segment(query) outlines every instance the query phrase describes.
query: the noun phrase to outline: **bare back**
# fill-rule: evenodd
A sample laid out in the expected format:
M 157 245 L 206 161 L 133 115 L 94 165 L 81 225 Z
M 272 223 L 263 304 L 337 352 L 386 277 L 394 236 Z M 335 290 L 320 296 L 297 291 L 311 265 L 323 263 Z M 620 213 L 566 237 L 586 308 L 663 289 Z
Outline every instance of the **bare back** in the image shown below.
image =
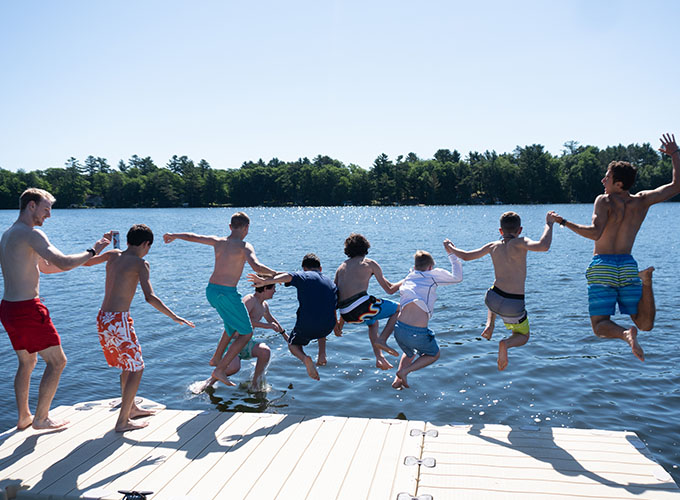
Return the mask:
M 9 301 L 17 301 L 30 300 L 39 297 L 39 280 L 40 276 L 39 263 L 41 258 L 34 249 L 32 243 L 36 240 L 48 240 L 43 232 L 36 228 L 32 228 L 21 222 L 17 221 L 3 234 L 0 240 L 0 260 L 4 282 L 4 290 L 3 299 Z
M 359 293 L 367 291 L 370 279 L 374 275 L 376 263 L 370 259 L 358 256 L 346 260 L 338 268 L 335 275 L 335 283 L 338 289 L 338 300 L 342 301 Z
M 505 292 L 513 294 L 524 294 L 527 269 L 526 263 L 527 257 L 527 250 L 526 239 L 522 237 L 503 240 L 492 243 L 490 251 L 495 273 L 495 285 Z
M 627 194 L 612 194 L 600 195 L 595 203 L 593 220 L 603 214 L 606 220 L 601 236 L 595 241 L 594 254 L 631 254 L 636 236 L 647 214 L 650 205 L 647 201 L 643 192 L 635 195 Z
M 145 260 L 131 253 L 118 250 L 112 250 L 106 253 L 109 254 L 106 266 L 106 271 L 105 294 L 101 308 L 104 312 L 124 312 L 129 311 L 130 305 L 134 297 L 141 275 L 147 270 Z
M 210 283 L 225 286 L 236 286 L 240 280 L 246 260 L 253 250 L 251 245 L 240 239 L 235 238 L 231 237 L 220 238 L 214 243 L 215 261 L 215 265 L 214 270 L 209 280 Z

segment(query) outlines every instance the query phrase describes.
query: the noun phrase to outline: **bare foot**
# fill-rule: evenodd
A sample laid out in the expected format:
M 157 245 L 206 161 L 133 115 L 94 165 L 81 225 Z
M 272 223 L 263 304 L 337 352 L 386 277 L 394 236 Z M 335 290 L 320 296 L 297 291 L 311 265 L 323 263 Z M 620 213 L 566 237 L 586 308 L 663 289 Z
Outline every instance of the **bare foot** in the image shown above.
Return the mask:
M 123 432 L 140 429 L 148 426 L 150 422 L 133 422 L 132 420 L 128 420 L 125 424 L 115 426 L 115 432 Z
M 218 372 L 218 370 L 214 370 L 211 375 L 211 377 L 222 383 L 227 386 L 235 386 L 237 385 L 233 382 L 227 377 L 222 373 Z
M 213 366 L 216 367 L 221 359 L 221 358 L 217 357 L 219 356 L 213 355 L 209 362 L 209 366 Z
M 629 329 L 623 332 L 623 338 L 631 347 L 633 353 L 636 357 L 642 361 L 644 361 L 644 354 L 643 350 L 637 341 L 637 336 L 638 332 L 636 327 L 634 326 Z
M 507 347 L 504 341 L 499 341 L 498 360 L 498 367 L 499 371 L 503 371 L 508 366 L 508 362 Z
M 652 283 L 652 274 L 654 271 L 656 269 L 652 266 L 649 267 L 639 272 L 638 275 L 641 278 L 642 284 L 651 285 Z
M 31 426 L 31 425 L 33 421 L 33 415 L 28 415 L 28 416 L 24 418 L 20 418 L 17 423 L 17 430 L 21 431 Z
M 39 430 L 42 429 L 54 429 L 61 428 L 66 426 L 71 423 L 66 420 L 54 420 L 48 417 L 46 419 L 39 421 L 34 418 L 32 423 L 32 427 Z
M 313 379 L 316 380 L 320 380 L 320 378 L 313 361 L 311 357 L 307 356 L 304 359 L 304 363 L 307 370 L 308 375 Z
M 374 342 L 374 345 L 378 347 L 380 350 L 384 351 L 393 356 L 398 356 L 399 354 L 396 350 L 389 346 L 385 343 L 379 339 Z
M 145 417 L 152 416 L 156 414 L 156 410 L 148 410 L 140 408 L 135 405 L 131 408 L 129 417 L 131 420 Z
M 402 382 L 400 378 L 396 376 L 395 377 L 391 385 L 394 389 L 401 389 L 402 387 Z
M 410 387 L 407 382 L 407 374 L 402 372 L 403 371 L 398 371 L 397 370 L 395 379 L 396 379 L 400 380 L 401 384 L 401 386 L 405 388 L 409 388 Z M 394 387 L 394 382 L 393 385 Z
M 393 365 L 388 362 L 384 357 L 385 356 L 380 356 L 376 358 L 376 367 L 382 370 L 388 370 L 394 367 L 393 366 Z
M 316 364 L 319 366 L 326 366 L 327 364 L 327 360 L 325 356 L 318 356 Z
M 486 325 L 486 326 L 482 333 L 481 334 L 482 337 L 488 339 L 486 340 L 491 340 L 494 329 L 494 325 Z

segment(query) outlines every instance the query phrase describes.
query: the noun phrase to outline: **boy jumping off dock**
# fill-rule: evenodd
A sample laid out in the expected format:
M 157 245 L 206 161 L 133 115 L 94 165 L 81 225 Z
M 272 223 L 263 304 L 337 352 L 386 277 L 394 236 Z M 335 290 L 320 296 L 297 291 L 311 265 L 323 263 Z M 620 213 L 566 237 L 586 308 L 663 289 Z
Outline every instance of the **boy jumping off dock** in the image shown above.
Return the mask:
M 367 239 L 361 234 L 353 233 L 345 240 L 344 251 L 348 258 L 339 267 L 336 272 L 334 281 L 338 289 L 338 306 L 341 316 L 338 323 L 338 330 L 341 331 L 344 323 L 364 324 L 368 325 L 368 333 L 376 360 L 376 367 L 385 370 L 394 367 L 385 359 L 382 350 L 398 357 L 398 352 L 386 344 L 387 340 L 392 332 L 397 319 L 398 303 L 388 300 L 380 299 L 368 295 L 367 291 L 370 279 L 373 275 L 386 293 L 392 294 L 397 292 L 401 283 L 392 284 L 384 277 L 381 267 L 376 261 L 366 258 L 370 245 Z M 388 320 L 382 334 L 378 335 L 380 318 Z
M 216 309 L 224 324 L 224 330 L 230 334 L 236 333 L 236 337 L 221 360 L 213 357 L 209 364 L 215 367 L 211 376 L 228 386 L 236 386 L 228 378 L 226 373 L 228 365 L 234 360 L 252 338 L 252 325 L 248 312 L 236 287 L 243 271 L 246 261 L 256 273 L 268 276 L 274 276 L 277 272 L 260 263 L 251 244 L 243 241 L 249 231 L 250 220 L 244 212 L 236 212 L 231 218 L 229 226 L 231 232 L 229 236 L 225 237 L 199 235 L 194 233 L 166 233 L 163 237 L 166 244 L 178 239 L 214 247 L 214 269 L 206 289 L 206 296 L 210 304 Z
M 247 278 L 256 286 L 265 286 L 276 283 L 283 283 L 287 286 L 292 286 L 296 288 L 299 302 L 296 323 L 289 336 L 282 332 L 291 353 L 304 363 L 309 376 L 315 380 L 321 379 L 311 357 L 305 354 L 303 347 L 307 345 L 313 340 L 318 340 L 319 351 L 318 358 L 318 365 L 326 365 L 326 337 L 336 328 L 337 288 L 333 282 L 322 273 L 322 267 L 319 259 L 314 253 L 308 253 L 302 260 L 302 271 L 276 274 L 273 278 L 265 279 L 252 273 Z
M 418 250 L 414 256 L 414 268 L 404 279 L 400 287 L 400 309 L 397 322 L 394 329 L 394 337 L 403 352 L 392 386 L 394 389 L 408 388 L 407 375 L 411 372 L 426 367 L 440 358 L 440 350 L 433 332 L 428 327 L 429 320 L 433 313 L 434 304 L 437 298 L 436 290 L 438 286 L 456 284 L 462 281 L 462 264 L 452 252 L 453 245 L 449 240 L 445 240 L 444 245 L 452 267 L 452 271 L 434 267 L 435 261 L 429 252 Z
M 150 280 L 150 265 L 143 259 L 148 253 L 153 242 L 153 234 L 150 228 L 142 224 L 138 224 L 131 227 L 127 234 L 127 242 L 128 246 L 126 250 L 114 249 L 89 259 L 84 265 L 89 266 L 106 262 L 106 271 L 105 294 L 97 319 L 99 339 L 109 366 L 122 369 L 120 380 L 122 398 L 119 415 L 115 427 L 115 432 L 123 432 L 147 427 L 148 422 L 134 422 L 133 419 L 149 416 L 155 412 L 139 408 L 134 401 L 141 379 L 144 367 L 141 349 L 137 339 L 129 309 L 139 282 L 147 302 L 177 323 L 194 327 L 193 323 L 176 315 L 154 294 Z
M 466 261 L 480 258 L 488 254 L 491 255 L 495 276 L 494 284 L 486 293 L 485 300 L 488 310 L 486 326 L 481 335 L 490 341 L 494 330 L 496 314 L 502 318 L 507 329 L 512 331 L 511 337 L 499 341 L 498 360 L 498 369 L 502 371 L 508 366 L 507 350 L 512 347 L 518 347 L 526 344 L 529 338 L 529 322 L 525 306 L 524 295 L 526 276 L 527 251 L 545 252 L 549 249 L 552 241 L 552 230 L 556 215 L 553 211 L 546 214 L 546 225 L 539 242 L 520 236 L 522 229 L 520 216 L 514 212 L 505 212 L 500 219 L 500 229 L 501 239 L 490 242 L 478 249 L 470 251 L 462 250 L 451 245 L 451 252 Z

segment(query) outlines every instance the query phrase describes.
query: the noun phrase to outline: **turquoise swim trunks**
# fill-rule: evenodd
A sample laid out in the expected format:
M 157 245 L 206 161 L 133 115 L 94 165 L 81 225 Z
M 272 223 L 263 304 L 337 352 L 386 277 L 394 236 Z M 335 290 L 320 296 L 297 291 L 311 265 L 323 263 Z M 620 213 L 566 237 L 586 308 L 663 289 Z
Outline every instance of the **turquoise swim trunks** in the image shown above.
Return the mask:
M 622 314 L 633 315 L 638 312 L 638 303 L 642 295 L 642 285 L 638 273 L 638 264 L 629 254 L 603 254 L 594 256 L 586 272 L 588 287 L 589 311 L 590 316 L 610 316 L 615 314 L 615 308 L 617 303 Z
M 206 289 L 206 296 L 208 301 L 217 311 L 223 321 L 225 331 L 231 334 L 234 332 L 244 335 L 252 334 L 253 330 L 249 315 L 243 302 L 240 294 L 235 287 L 230 287 L 209 283 Z
M 253 358 L 252 349 L 259 344 L 251 338 L 238 354 L 239 359 L 244 360 L 249 360 Z M 227 346 L 227 350 L 232 343 L 235 337 L 232 337 Z

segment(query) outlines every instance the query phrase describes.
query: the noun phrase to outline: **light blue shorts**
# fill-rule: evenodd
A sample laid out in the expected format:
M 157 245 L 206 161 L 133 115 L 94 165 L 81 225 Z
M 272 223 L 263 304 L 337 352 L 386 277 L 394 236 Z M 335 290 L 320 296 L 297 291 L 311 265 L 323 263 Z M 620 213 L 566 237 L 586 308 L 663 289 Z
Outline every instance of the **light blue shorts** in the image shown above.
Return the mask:
M 241 296 L 235 287 L 230 287 L 209 283 L 206 289 L 206 297 L 209 302 L 217 311 L 223 321 L 225 331 L 230 334 L 236 332 L 242 335 L 250 335 L 253 331 L 251 322 L 246 308 L 242 301 Z
M 621 314 L 633 315 L 638 312 L 638 304 L 642 295 L 642 285 L 638 273 L 638 267 L 636 261 L 629 254 L 603 254 L 594 256 L 586 272 L 588 286 L 589 316 L 610 316 L 615 314 L 617 302 Z
M 399 346 L 407 357 L 411 358 L 417 353 L 423 355 L 428 355 L 435 356 L 439 351 L 439 347 L 436 341 L 433 331 L 428 328 L 420 327 L 416 327 L 397 321 L 394 330 L 394 337 Z

